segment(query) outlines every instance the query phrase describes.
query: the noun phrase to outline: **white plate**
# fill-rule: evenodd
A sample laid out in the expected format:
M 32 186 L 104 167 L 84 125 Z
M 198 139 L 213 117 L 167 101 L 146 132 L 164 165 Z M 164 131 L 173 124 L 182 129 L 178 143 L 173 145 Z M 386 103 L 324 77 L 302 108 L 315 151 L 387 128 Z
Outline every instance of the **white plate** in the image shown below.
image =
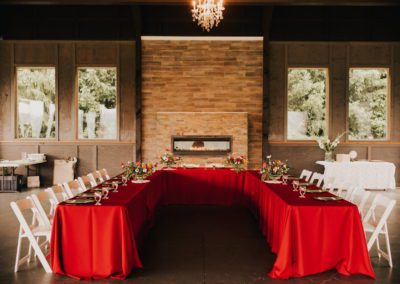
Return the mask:
M 282 182 L 283 181 L 275 180 L 266 180 L 263 182 L 271 184 L 281 184 Z
M 201 166 L 197 164 L 183 164 L 183 167 L 186 168 L 198 168 Z
M 151 181 L 149 180 L 132 180 L 132 183 L 141 184 L 145 183 L 149 183 Z
M 334 196 L 319 196 L 317 197 L 313 197 L 313 199 L 321 201 L 336 201 L 343 200 L 343 198 L 342 197 Z

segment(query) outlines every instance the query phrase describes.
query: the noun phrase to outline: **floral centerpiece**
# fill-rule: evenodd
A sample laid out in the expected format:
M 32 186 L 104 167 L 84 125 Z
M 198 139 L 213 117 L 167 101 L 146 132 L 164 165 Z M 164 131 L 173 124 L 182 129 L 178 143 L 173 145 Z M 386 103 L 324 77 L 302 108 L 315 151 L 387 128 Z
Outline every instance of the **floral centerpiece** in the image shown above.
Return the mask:
M 122 164 L 123 171 L 124 171 L 123 175 L 125 176 L 129 179 L 133 179 L 135 181 L 143 181 L 147 179 L 150 175 L 154 173 L 157 165 L 152 163 L 132 162 L 127 162 L 126 164 Z
M 160 164 L 166 165 L 165 166 L 169 169 L 179 161 L 182 159 L 179 157 L 175 157 L 175 156 L 171 151 L 170 149 L 166 149 L 164 153 L 164 154 L 161 155 L 160 160 Z
M 242 155 L 240 155 L 236 153 L 231 153 L 229 154 L 228 155 L 226 161 L 227 164 L 232 167 L 232 169 L 236 171 L 236 172 L 240 172 L 245 167 L 247 163 L 247 159 Z
M 280 160 L 273 160 L 271 159 L 272 155 L 268 155 L 266 160 L 263 164 L 260 172 L 261 172 L 262 177 L 261 175 L 262 180 L 275 180 L 279 179 L 282 175 L 287 174 L 289 170 L 288 161 L 284 162 Z
M 325 154 L 325 161 L 334 161 L 333 156 L 333 152 L 339 144 L 340 142 L 341 137 L 345 134 L 345 132 L 339 135 L 332 141 L 327 137 L 320 137 L 316 140 L 318 144 L 320 149 L 324 150 Z

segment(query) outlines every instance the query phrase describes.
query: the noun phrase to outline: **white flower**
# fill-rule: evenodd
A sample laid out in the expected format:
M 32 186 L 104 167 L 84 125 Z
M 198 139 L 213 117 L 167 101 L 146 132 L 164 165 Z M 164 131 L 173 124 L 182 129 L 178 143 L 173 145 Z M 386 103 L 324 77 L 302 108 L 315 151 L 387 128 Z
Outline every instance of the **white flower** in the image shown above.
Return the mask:
M 143 172 L 146 173 L 147 171 L 147 169 L 143 169 Z

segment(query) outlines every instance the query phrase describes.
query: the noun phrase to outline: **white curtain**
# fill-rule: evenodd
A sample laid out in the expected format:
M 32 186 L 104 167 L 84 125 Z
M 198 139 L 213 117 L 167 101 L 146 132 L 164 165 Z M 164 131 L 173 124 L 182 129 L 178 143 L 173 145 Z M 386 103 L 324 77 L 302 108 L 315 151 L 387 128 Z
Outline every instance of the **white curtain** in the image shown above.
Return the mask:
M 49 107 L 49 116 L 47 126 L 46 138 L 47 137 L 48 139 L 51 135 L 51 131 L 54 119 L 55 111 L 55 104 L 50 104 Z
M 96 138 L 95 127 L 96 112 L 88 112 L 86 115 L 87 128 L 88 138 L 90 139 L 94 139 Z
M 116 125 L 116 109 L 107 109 L 104 105 L 100 105 L 100 114 L 101 112 L 100 121 L 100 132 L 102 133 L 101 138 L 99 134 L 99 138 L 108 139 L 115 139 L 117 134 Z

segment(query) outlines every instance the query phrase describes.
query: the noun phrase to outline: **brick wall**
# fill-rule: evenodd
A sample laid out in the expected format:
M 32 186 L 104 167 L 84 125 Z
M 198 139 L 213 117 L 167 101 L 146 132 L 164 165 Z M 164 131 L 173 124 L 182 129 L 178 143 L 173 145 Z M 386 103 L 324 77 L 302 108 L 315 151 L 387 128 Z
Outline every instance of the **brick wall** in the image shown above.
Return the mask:
M 165 140 L 165 136 L 181 134 L 175 132 L 179 130 L 169 124 L 176 123 L 175 118 L 169 118 L 160 125 L 160 112 L 205 112 L 209 113 L 234 112 L 247 113 L 248 121 L 248 144 L 237 150 L 248 148 L 249 168 L 259 167 L 262 157 L 262 89 L 263 85 L 262 70 L 262 41 L 180 40 L 144 40 L 142 46 L 142 65 L 143 79 L 142 83 L 143 143 L 142 154 L 144 160 L 156 160 L 165 147 L 170 147 L 170 138 Z M 209 135 L 226 134 L 232 135 L 229 124 L 222 119 L 217 119 L 211 115 L 207 120 L 207 126 L 217 133 L 200 133 Z M 179 123 L 185 126 L 185 133 L 191 134 L 198 129 L 205 128 L 198 124 L 198 119 L 186 119 Z M 162 139 L 158 134 L 163 129 Z M 166 133 L 167 129 L 172 133 Z M 185 161 L 192 162 L 186 158 Z

